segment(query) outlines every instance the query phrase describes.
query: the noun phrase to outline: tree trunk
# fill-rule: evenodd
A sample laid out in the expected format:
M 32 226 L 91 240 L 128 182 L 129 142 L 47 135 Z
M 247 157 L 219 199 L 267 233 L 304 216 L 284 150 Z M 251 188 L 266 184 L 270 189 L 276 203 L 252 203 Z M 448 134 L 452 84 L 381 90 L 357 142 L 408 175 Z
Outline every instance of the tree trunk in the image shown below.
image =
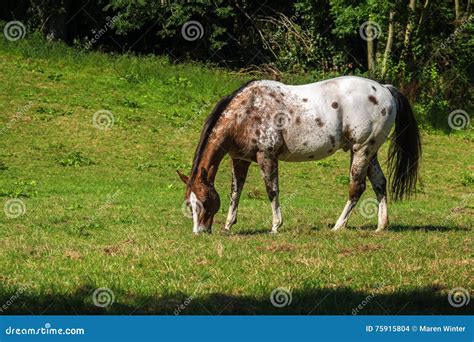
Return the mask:
M 460 11 L 459 0 L 454 0 L 455 8 L 455 20 L 458 21 L 460 17 Z
M 383 58 L 382 65 L 381 77 L 384 78 L 386 74 L 387 68 L 388 60 L 390 57 L 391 52 L 393 44 L 394 32 L 393 22 L 395 13 L 394 11 L 390 11 L 389 17 L 388 36 Z
M 49 39 L 54 40 L 61 40 L 66 41 L 68 38 L 68 28 L 67 21 L 70 10 L 72 4 L 72 0 L 51 0 L 48 5 L 45 9 L 49 12 L 49 16 L 47 18 L 43 18 L 44 22 L 43 26 L 46 35 Z M 44 13 L 47 15 L 47 12 Z
M 368 40 L 367 41 L 367 50 L 368 68 L 369 72 L 372 72 L 375 68 L 375 48 L 374 39 L 370 39 Z
M 418 24 L 421 25 L 423 24 L 423 22 L 425 15 L 428 10 L 428 7 L 430 3 L 429 0 L 426 0 L 422 10 Z
M 410 44 L 411 35 L 413 28 L 413 17 L 415 13 L 416 4 L 416 0 L 410 0 L 409 5 L 409 13 L 408 20 L 405 32 L 404 45 L 404 51 L 403 56 L 407 55 Z

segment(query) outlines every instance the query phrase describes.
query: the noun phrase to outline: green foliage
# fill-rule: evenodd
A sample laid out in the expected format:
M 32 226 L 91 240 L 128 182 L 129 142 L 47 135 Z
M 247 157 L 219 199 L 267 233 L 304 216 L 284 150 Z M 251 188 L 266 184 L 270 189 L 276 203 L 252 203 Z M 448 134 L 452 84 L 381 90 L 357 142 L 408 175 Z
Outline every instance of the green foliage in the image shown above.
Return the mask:
M 465 186 L 470 186 L 474 185 L 474 172 L 465 171 L 467 172 L 463 173 L 462 179 L 461 183 Z
M 5 189 L 0 187 L 0 197 L 10 197 L 14 198 L 23 197 L 28 198 L 32 197 L 37 196 L 38 193 L 36 189 L 37 185 L 37 180 L 15 180 L 12 185 Z
M 345 175 L 340 175 L 336 176 L 336 178 L 337 183 L 338 183 L 342 185 L 348 185 L 350 183 L 350 179 L 349 176 Z
M 63 157 L 58 160 L 58 163 L 63 166 L 68 167 L 75 167 L 88 166 L 96 164 L 93 160 L 83 155 L 82 152 L 78 151 L 74 151 L 74 152 L 69 153 Z

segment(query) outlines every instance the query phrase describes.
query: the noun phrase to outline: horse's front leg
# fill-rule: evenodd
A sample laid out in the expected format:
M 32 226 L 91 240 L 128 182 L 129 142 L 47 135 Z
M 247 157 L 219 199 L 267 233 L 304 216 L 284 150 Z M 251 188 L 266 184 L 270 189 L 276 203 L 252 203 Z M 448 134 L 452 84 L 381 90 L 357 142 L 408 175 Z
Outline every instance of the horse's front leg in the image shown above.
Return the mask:
M 278 159 L 274 156 L 269 155 L 264 152 L 257 152 L 257 161 L 260 167 L 261 171 L 265 184 L 268 197 L 271 202 L 273 218 L 271 233 L 277 233 L 278 228 L 282 225 L 283 222 L 280 208 L 279 199 L 278 171 Z
M 250 162 L 244 160 L 232 158 L 232 180 L 230 200 L 230 204 L 228 213 L 224 229 L 229 233 L 231 228 L 237 221 L 237 212 L 240 198 L 241 194 L 246 178 L 250 164 Z

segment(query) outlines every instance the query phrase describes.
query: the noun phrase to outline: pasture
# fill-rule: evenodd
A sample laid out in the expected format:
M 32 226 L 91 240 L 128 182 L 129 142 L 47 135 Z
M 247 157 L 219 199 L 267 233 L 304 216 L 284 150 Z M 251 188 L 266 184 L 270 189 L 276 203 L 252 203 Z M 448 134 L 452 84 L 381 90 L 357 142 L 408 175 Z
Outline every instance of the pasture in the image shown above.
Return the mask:
M 26 207 L 25 213 L 17 217 L 0 213 L 0 303 L 10 303 L 3 313 L 14 314 L 329 314 L 350 314 L 362 302 L 366 303 L 357 314 L 472 314 L 473 303 L 456 309 L 448 303 L 448 292 L 454 288 L 473 289 L 473 252 L 472 247 L 474 148 L 472 130 L 446 133 L 422 130 L 424 154 L 421 169 L 422 185 L 417 196 L 409 201 L 389 202 L 390 227 L 384 233 L 374 233 L 377 220 L 372 200 L 375 196 L 369 184 L 345 231 L 330 232 L 347 199 L 349 155 L 341 151 L 322 161 L 299 163 L 280 163 L 281 200 L 284 223 L 277 235 L 270 235 L 271 209 L 257 165 L 251 166 L 240 204 L 238 221 L 230 236 L 221 233 L 228 207 L 231 177 L 228 156 L 222 163 L 215 183 L 223 202 L 210 235 L 192 235 L 192 222 L 182 211 L 184 187 L 176 174 L 176 168 L 188 174 L 204 120 L 219 98 L 231 92 L 252 77 L 197 64 L 171 64 L 165 58 L 80 52 L 57 43 L 47 43 L 34 38 L 13 43 L 0 40 L 0 197 L 3 207 L 9 199 L 18 198 Z M 93 114 L 100 110 L 111 111 L 114 121 L 113 127 L 102 131 L 93 125 Z M 115 300 L 104 308 L 93 304 L 93 293 L 98 288 L 109 288 Z M 291 295 L 291 302 L 282 308 L 271 304 L 270 294 L 281 287 Z M 289 83 L 318 81 L 304 76 L 288 76 L 283 81 Z M 379 157 L 384 169 L 387 147 L 385 143 Z

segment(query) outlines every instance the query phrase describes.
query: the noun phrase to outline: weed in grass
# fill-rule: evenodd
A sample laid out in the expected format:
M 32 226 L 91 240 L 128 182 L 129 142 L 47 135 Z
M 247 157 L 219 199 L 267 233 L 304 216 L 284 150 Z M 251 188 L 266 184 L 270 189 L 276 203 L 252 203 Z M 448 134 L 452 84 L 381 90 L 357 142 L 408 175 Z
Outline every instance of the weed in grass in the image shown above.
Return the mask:
M 58 73 L 54 73 L 49 75 L 46 77 L 50 80 L 55 81 L 60 81 L 63 76 L 62 74 Z
M 58 163 L 63 166 L 68 167 L 77 167 L 94 165 L 97 163 L 96 162 L 89 158 L 83 155 L 82 152 L 78 151 L 74 151 L 66 155 L 58 160 Z
M 348 185 L 350 183 L 350 179 L 348 175 L 339 175 L 337 176 L 336 177 L 336 182 L 339 184 L 344 185 Z
M 146 162 L 146 163 L 137 164 L 135 168 L 136 170 L 140 171 L 144 171 L 152 168 L 156 168 L 159 167 L 159 164 L 157 163 Z
M 474 173 L 472 172 L 467 171 L 463 173 L 461 183 L 465 186 L 470 186 L 474 185 Z
M 324 168 L 330 168 L 336 166 L 336 160 L 332 159 L 328 159 L 324 160 L 325 159 L 318 161 L 315 164 Z
M 36 189 L 37 185 L 37 180 L 18 180 L 13 182 L 13 183 L 10 187 L 6 189 L 0 188 L 0 197 L 10 197 L 14 198 L 23 197 L 27 198 L 34 197 L 38 195 L 38 193 Z

